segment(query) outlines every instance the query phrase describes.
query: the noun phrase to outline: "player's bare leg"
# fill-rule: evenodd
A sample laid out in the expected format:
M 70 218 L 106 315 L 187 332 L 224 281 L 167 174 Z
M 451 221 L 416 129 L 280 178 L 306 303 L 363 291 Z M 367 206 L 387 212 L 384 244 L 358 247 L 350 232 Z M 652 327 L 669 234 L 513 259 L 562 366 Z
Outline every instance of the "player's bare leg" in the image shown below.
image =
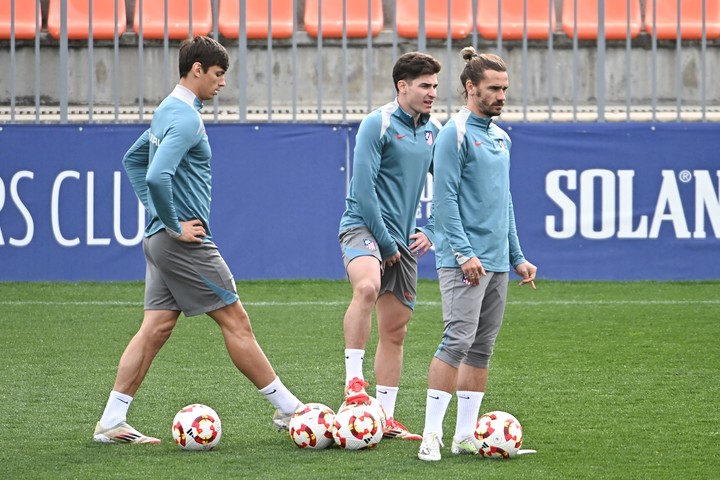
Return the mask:
M 461 364 L 458 370 L 457 377 L 457 391 L 467 391 L 484 392 L 487 384 L 489 369 L 470 366 L 465 364 Z
M 130 396 L 134 396 L 145 377 L 155 357 L 162 347 L 170 337 L 180 315 L 180 311 L 164 310 L 146 310 L 141 327 L 128 344 L 120 359 L 116 378 L 113 389 Z
M 346 311 L 343 324 L 346 348 L 365 349 L 371 331 L 372 313 L 379 292 L 381 275 L 380 264 L 376 258 L 371 256 L 361 256 L 354 259 L 348 264 L 347 273 L 353 290 L 352 299 Z
M 277 375 L 255 338 L 248 315 L 241 303 L 238 301 L 232 304 L 207 314 L 220 326 L 227 350 L 235 366 L 259 389 L 264 387 L 273 381 Z
M 374 364 L 377 383 L 381 385 L 397 387 L 400 379 L 403 361 L 403 345 L 407 330 L 407 325 L 413 311 L 398 300 L 394 293 L 388 292 L 378 298 L 376 307 L 379 338 Z
M 430 389 L 443 391 L 452 394 L 455 392 L 457 383 L 458 369 L 435 357 L 433 357 L 430 366 L 428 376 L 428 388 Z
M 303 405 L 281 382 L 256 339 L 248 315 L 240 301 L 207 314 L 219 325 L 225 341 L 226 348 L 233 362 L 240 372 L 247 377 L 276 409 L 272 419 L 273 424 L 277 430 L 287 429 L 291 415 Z
M 160 439 L 147 436 L 138 431 L 126 422 L 127 413 L 133 398 L 145 377 L 155 357 L 170 336 L 179 316 L 180 311 L 164 310 L 146 310 L 142 324 L 125 349 L 119 362 L 115 383 L 106 407 L 100 420 L 97 424 L 93 436 L 94 441 L 102 443 L 143 443 L 156 444 L 160 443 Z
M 409 321 L 413 311 L 401 302 L 393 293 L 389 292 L 380 296 L 377 302 L 376 308 L 379 336 L 375 359 L 375 369 L 378 399 L 385 409 L 387 416 L 387 421 L 384 436 L 390 438 L 401 438 L 409 440 L 421 440 L 422 436 L 412 433 L 401 423 L 395 419 L 394 411 L 396 399 L 403 362 L 403 347 Z
M 345 398 L 348 403 L 364 403 L 369 399 L 365 390 L 366 384 L 362 370 L 362 357 L 359 356 L 364 350 L 370 335 L 372 324 L 372 313 L 380 287 L 381 270 L 379 261 L 375 257 L 369 256 L 361 256 L 354 259 L 348 264 L 347 272 L 353 291 L 352 299 L 346 311 L 343 323 L 344 327 L 345 347 L 348 354 L 346 361 L 346 379 Z M 349 354 L 351 350 L 357 350 L 355 358 Z

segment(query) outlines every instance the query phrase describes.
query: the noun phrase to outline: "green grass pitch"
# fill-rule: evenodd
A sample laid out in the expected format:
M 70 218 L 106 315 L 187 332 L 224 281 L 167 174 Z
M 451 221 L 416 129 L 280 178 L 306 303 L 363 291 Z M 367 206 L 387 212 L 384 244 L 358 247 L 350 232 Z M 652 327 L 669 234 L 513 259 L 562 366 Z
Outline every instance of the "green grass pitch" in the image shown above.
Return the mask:
M 720 468 L 720 282 L 540 282 L 536 291 L 511 285 L 505 323 L 499 337 L 481 411 L 506 410 L 517 416 L 524 428 L 524 446 L 539 452 L 505 462 L 453 456 L 448 450 L 455 419 L 454 399 L 445 421 L 445 445 L 442 461 L 431 465 L 417 460 L 418 442 L 383 440 L 375 451 L 348 452 L 335 448 L 323 451 L 303 451 L 269 425 L 273 409 L 229 361 L 218 327 L 206 316 L 180 320 L 173 335 L 156 360 L 130 409 L 129 421 L 141 431 L 163 439 L 162 445 L 102 445 L 91 442 L 91 434 L 109 394 L 120 354 L 142 320 L 142 283 L 0 283 L 0 433 L 0 479 L 76 478 L 266 478 L 270 479 L 365 478 L 413 479 L 438 478 L 527 479 L 716 479 Z M 344 374 L 342 319 L 351 292 L 347 282 L 319 281 L 239 282 L 240 296 L 250 314 L 257 338 L 285 384 L 304 401 L 322 402 L 335 409 L 341 404 Z M 436 281 L 421 281 L 417 309 L 409 326 L 396 417 L 414 431 L 422 431 L 427 368 L 443 328 Z M 216 451 L 184 452 L 171 441 L 171 421 L 178 408 L 196 402 L 209 404 L 220 414 L 224 434 Z M 374 393 L 373 363 L 375 336 L 365 359 L 366 376 Z

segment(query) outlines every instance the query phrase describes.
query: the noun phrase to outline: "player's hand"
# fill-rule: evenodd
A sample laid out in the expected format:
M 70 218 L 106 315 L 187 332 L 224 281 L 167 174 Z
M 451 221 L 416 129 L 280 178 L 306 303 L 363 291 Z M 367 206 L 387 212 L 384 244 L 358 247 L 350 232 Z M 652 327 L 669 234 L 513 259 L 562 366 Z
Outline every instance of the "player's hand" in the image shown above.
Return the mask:
M 199 219 L 193 219 L 188 221 L 181 221 L 180 224 L 182 229 L 182 233 L 178 240 L 190 243 L 202 243 L 202 237 L 206 237 L 206 231 L 202 223 Z
M 527 262 L 522 263 L 515 267 L 515 271 L 518 275 L 522 277 L 522 281 L 519 284 L 520 287 L 526 284 L 530 284 L 533 289 L 537 289 L 536 288 L 534 281 L 536 277 L 537 267 L 529 262 L 525 261 Z
M 401 254 L 398 250 L 395 254 L 390 257 L 386 258 L 383 260 L 383 264 L 385 267 L 389 267 L 399 262 L 401 258 Z
M 481 276 L 485 276 L 486 272 L 483 266 L 478 257 L 473 257 L 470 259 L 461 266 L 465 279 L 466 283 L 470 285 L 476 286 L 480 284 L 480 280 Z
M 418 232 L 409 236 L 410 244 L 409 246 L 411 253 L 415 255 L 419 258 L 423 256 L 430 248 L 432 244 L 426 235 L 422 232 Z

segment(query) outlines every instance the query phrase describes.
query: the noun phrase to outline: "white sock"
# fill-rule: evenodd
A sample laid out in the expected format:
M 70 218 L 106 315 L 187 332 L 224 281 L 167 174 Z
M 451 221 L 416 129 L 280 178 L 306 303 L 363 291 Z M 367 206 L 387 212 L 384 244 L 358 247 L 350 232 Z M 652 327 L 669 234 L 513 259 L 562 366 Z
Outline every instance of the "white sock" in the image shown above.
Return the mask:
M 272 405 L 284 414 L 294 413 L 299 408 L 302 403 L 284 385 L 277 376 L 274 381 L 267 386 L 259 390 Z
M 457 442 L 473 434 L 475 429 L 482 400 L 484 396 L 484 392 L 468 391 L 457 391 L 456 393 L 458 400 L 457 417 L 454 438 Z
M 364 380 L 363 371 L 363 363 L 365 350 L 357 349 L 345 349 L 345 357 L 346 375 L 345 384 L 347 385 L 351 379 L 357 377 Z
M 441 439 L 443 434 L 443 421 L 452 397 L 451 393 L 433 389 L 428 389 L 427 392 L 426 402 L 425 423 L 423 435 L 435 432 Z
M 102 416 L 100 420 L 100 425 L 106 428 L 110 428 L 115 426 L 122 422 L 126 421 L 128 410 L 133 399 L 132 397 L 116 391 L 111 391 L 109 398 Z
M 399 390 L 399 387 L 392 387 L 377 385 L 376 388 L 376 398 L 383 407 L 385 411 L 387 419 L 394 418 L 394 412 L 398 390 Z

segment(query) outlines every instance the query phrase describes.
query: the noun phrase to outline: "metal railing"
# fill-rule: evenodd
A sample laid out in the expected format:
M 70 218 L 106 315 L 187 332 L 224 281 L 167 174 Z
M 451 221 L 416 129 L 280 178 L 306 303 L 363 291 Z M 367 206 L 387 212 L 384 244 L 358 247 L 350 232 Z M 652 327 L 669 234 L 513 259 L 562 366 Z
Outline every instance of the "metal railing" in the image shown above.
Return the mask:
M 627 27 L 625 39 L 605 39 L 605 0 L 597 0 L 598 38 L 578 38 L 578 12 L 583 0 L 550 0 L 547 4 L 547 33 L 542 40 L 531 38 L 528 31 L 528 7 L 533 1 L 522 0 L 522 37 L 514 39 L 504 39 L 503 4 L 512 0 L 497 0 L 497 31 L 494 39 L 481 35 L 476 21 L 494 0 L 470 0 L 472 26 L 463 38 L 454 38 L 452 21 L 448 20 L 446 35 L 436 38 L 427 34 L 427 12 L 445 6 L 448 19 L 463 0 L 417 0 L 417 36 L 410 38 L 398 33 L 398 20 L 405 20 L 403 0 L 384 0 L 382 5 L 384 24 L 382 32 L 372 35 L 373 2 L 367 2 L 367 34 L 350 38 L 347 27 L 348 0 L 342 0 L 342 34 L 334 39 L 323 35 L 323 0 L 318 0 L 318 35 L 309 35 L 301 21 L 307 0 L 292 0 L 293 28 L 289 38 L 274 38 L 271 21 L 273 0 L 269 0 L 267 38 L 247 38 L 246 25 L 249 0 L 239 0 L 238 38 L 223 38 L 218 29 L 220 0 L 209 0 L 212 10 L 212 36 L 227 46 L 232 62 L 225 91 L 204 109 L 206 121 L 221 122 L 343 122 L 357 120 L 395 95 L 390 77 L 393 63 L 402 52 L 416 49 L 431 53 L 443 63 L 436 113 L 441 119 L 449 117 L 462 103 L 459 93 L 460 49 L 467 45 L 502 55 L 508 63 L 511 82 L 510 100 L 502 119 L 510 121 L 720 121 L 720 90 L 709 88 L 709 72 L 720 70 L 720 40 L 714 35 L 718 27 L 717 2 L 702 0 L 702 25 L 700 38 L 683 39 L 681 0 L 676 0 L 677 25 L 675 39 L 658 39 L 656 1 L 642 18 L 642 32 L 634 38 L 631 32 L 631 9 L 639 6 L 644 13 L 647 0 L 625 0 Z M 9 0 L 9 11 L 0 11 L 10 31 L 0 41 L 0 59 L 9 60 L 10 68 L 0 76 L 0 123 L 147 122 L 155 106 L 176 83 L 176 40 L 170 38 L 167 22 L 170 0 L 114 0 L 115 29 L 113 39 L 93 39 L 93 1 L 88 1 L 88 33 L 85 39 L 70 39 L 68 33 L 68 0 L 59 0 L 60 24 L 58 39 L 47 32 L 47 18 L 40 18 L 49 0 L 34 0 L 39 25 L 32 38 L 17 38 L 15 19 L 22 0 Z M 165 26 L 163 38 L 145 38 L 142 3 L 163 1 Z M 572 36 L 557 25 L 566 20 L 562 2 L 573 2 Z M 201 0 L 189 0 L 188 33 L 193 32 L 193 7 Z M 126 13 L 138 10 L 138 19 L 128 13 L 126 25 L 118 21 L 124 3 Z

